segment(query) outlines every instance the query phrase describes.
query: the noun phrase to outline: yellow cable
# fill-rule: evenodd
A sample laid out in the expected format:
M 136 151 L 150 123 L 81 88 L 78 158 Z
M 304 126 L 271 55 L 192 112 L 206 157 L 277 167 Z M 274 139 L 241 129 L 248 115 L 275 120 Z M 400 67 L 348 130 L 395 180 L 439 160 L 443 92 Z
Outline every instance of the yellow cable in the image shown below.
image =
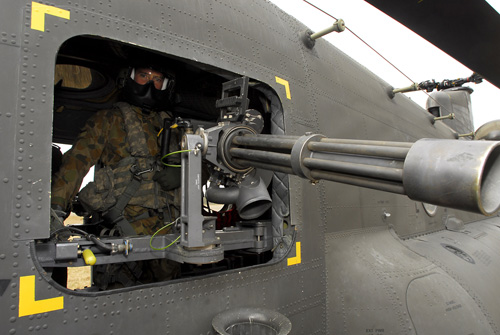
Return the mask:
M 153 239 L 159 232 L 175 223 L 176 220 L 166 225 L 158 230 L 151 236 L 150 243 L 149 242 L 151 249 L 159 251 L 164 250 L 168 248 L 178 241 L 180 238 L 180 236 L 179 236 L 173 241 L 168 245 L 164 247 L 160 248 L 156 248 L 152 246 L 152 241 Z
M 187 152 L 192 151 L 190 150 L 179 150 L 181 151 L 177 151 L 169 153 L 163 156 L 160 161 L 161 161 L 162 164 L 169 167 L 181 167 L 181 165 L 176 165 L 164 163 L 164 159 L 171 155 Z

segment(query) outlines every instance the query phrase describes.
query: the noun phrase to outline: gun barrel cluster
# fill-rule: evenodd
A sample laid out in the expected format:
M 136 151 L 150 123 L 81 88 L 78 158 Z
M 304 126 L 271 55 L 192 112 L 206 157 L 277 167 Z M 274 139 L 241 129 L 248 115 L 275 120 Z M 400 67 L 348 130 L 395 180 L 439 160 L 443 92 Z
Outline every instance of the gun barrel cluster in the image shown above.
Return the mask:
M 323 179 L 351 185 L 406 195 L 411 199 L 442 206 L 466 210 L 487 215 L 493 214 L 500 208 L 500 189 L 497 184 L 500 180 L 500 142 L 488 141 L 466 141 L 435 139 L 423 139 L 414 143 L 381 141 L 352 140 L 328 138 L 321 135 L 291 136 L 244 134 L 232 138 L 231 146 L 226 146 L 234 163 L 240 166 L 260 168 L 295 175 L 315 181 Z

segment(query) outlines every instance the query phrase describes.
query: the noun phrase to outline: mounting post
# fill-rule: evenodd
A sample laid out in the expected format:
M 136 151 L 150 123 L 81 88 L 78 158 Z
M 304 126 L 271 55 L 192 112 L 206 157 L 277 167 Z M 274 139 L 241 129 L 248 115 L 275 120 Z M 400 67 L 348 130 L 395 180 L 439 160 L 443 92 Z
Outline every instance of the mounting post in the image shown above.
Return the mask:
M 318 32 L 314 33 L 310 30 L 306 30 L 301 36 L 301 39 L 307 48 L 311 49 L 314 47 L 315 43 L 316 40 L 332 32 L 343 32 L 345 29 L 345 23 L 342 19 L 338 19 L 333 25 L 329 27 Z
M 453 119 L 455 118 L 455 114 L 453 113 L 451 113 L 445 116 L 437 117 L 436 117 L 431 120 L 432 124 L 433 124 L 437 121 L 448 119 Z
M 310 36 L 311 39 L 315 40 L 324 36 L 332 32 L 339 32 L 339 33 L 344 31 L 346 27 L 345 28 L 345 23 L 342 19 L 338 19 L 332 26 L 322 30 L 318 32 L 311 35 Z

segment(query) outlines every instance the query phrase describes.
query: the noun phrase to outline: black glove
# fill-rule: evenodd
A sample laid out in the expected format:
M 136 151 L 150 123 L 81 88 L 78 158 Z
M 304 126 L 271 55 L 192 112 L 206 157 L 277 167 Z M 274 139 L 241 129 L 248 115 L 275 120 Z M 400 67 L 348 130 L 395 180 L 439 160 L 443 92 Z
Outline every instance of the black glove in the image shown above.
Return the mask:
M 61 207 L 57 205 L 53 205 L 51 209 L 51 211 L 50 230 L 51 234 L 60 229 L 64 227 L 64 221 L 67 216 L 67 213 L 63 211 Z M 66 230 L 63 230 L 58 233 L 58 236 L 62 238 L 62 239 L 66 239 L 70 237 L 70 232 Z
M 162 190 L 167 191 L 175 189 L 180 187 L 181 183 L 181 169 L 177 167 L 170 167 L 166 166 L 163 170 L 156 172 L 154 176 L 153 175 L 153 180 L 161 186 Z

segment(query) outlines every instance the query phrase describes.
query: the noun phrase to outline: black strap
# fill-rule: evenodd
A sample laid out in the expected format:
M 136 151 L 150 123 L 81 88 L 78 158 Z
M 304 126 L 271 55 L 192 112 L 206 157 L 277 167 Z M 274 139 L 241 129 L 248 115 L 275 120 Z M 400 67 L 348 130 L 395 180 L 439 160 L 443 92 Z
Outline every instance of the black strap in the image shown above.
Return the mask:
M 126 236 L 132 236 L 137 234 L 128 220 L 123 215 L 123 211 L 131 199 L 140 188 L 142 180 L 141 174 L 152 170 L 145 166 L 146 160 L 142 158 L 149 156 L 149 150 L 147 146 L 145 135 L 140 122 L 136 114 L 130 105 L 124 102 L 120 102 L 115 105 L 121 110 L 124 121 L 129 144 L 132 150 L 131 155 L 137 158 L 137 162 L 140 166 L 133 165 L 130 172 L 133 176 L 123 193 L 118 197 L 115 205 L 102 214 L 104 219 L 114 225 L 118 226 Z M 145 170 L 140 171 L 141 168 Z
M 115 205 L 107 210 L 103 215 L 103 218 L 112 224 L 120 227 L 120 228 L 126 236 L 136 235 L 135 231 L 129 222 L 123 217 L 123 213 L 124 209 L 130 200 L 140 187 L 142 179 L 138 176 L 134 176 L 122 194 L 119 196 Z

